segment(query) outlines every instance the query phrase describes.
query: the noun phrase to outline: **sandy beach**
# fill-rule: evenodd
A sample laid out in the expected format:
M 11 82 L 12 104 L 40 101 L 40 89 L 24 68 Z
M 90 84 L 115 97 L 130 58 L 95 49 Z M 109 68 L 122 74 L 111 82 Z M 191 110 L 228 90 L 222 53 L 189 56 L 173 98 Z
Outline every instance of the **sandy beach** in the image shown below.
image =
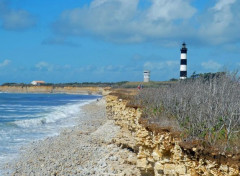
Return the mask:
M 84 106 L 82 108 L 83 114 L 78 119 L 75 127 L 66 129 L 63 130 L 58 136 L 46 138 L 45 140 L 38 141 L 22 148 L 20 156 L 14 163 L 10 163 L 5 167 L 11 170 L 5 175 L 22 176 L 55 176 L 59 175 L 64 176 L 69 176 L 76 175 L 78 176 L 93 175 L 99 176 L 104 175 L 120 175 L 130 175 L 128 176 L 140 175 L 139 171 L 136 167 L 136 154 L 127 149 L 122 148 L 114 143 L 114 139 L 121 131 L 119 127 L 115 125 L 112 120 L 106 119 L 105 102 L 104 98 L 100 100 Z

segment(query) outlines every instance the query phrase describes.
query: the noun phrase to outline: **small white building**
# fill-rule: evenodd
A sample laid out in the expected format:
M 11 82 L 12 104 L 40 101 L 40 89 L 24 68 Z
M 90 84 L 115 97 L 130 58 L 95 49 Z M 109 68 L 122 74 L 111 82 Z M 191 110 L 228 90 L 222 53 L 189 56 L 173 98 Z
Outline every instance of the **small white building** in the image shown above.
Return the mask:
M 31 84 L 34 85 L 41 85 L 46 83 L 43 81 L 32 81 Z
M 146 70 L 145 70 L 143 74 L 144 74 L 144 82 L 149 82 L 150 80 L 150 71 Z

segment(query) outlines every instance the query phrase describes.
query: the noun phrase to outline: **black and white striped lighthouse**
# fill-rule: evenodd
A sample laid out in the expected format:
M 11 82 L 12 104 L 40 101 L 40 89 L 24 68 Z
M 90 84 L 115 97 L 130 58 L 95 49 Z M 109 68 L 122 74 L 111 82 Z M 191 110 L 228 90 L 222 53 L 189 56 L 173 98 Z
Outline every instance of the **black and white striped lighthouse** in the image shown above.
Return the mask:
M 180 80 L 186 79 L 187 77 L 187 50 L 185 42 L 182 44 L 181 52 L 181 56 L 180 67 Z

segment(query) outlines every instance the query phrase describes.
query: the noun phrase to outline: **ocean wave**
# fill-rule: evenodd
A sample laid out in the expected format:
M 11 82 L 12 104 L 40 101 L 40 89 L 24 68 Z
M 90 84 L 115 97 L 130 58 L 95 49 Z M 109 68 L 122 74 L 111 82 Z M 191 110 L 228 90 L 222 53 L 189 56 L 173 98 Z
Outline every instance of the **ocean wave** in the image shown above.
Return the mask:
M 15 109 L 7 109 L 4 111 L 9 112 L 17 112 L 17 110 Z
M 55 107 L 52 110 L 52 111 L 46 114 L 41 114 L 41 117 L 37 118 L 28 119 L 16 121 L 14 122 L 17 126 L 25 128 L 39 126 L 51 123 L 55 123 L 60 120 L 63 119 L 69 118 L 73 118 L 78 116 L 81 110 L 80 107 L 93 101 L 93 100 L 83 102 L 74 104 L 61 106 Z
M 30 115 L 32 114 L 23 115 L 19 114 L 12 114 L 10 115 L 0 115 L 0 118 L 4 119 L 2 118 L 7 119 L 11 119 L 26 118 L 37 118 L 43 116 L 40 114 L 35 115 L 37 114 Z
M 7 107 L 18 107 L 22 108 L 35 107 L 46 107 L 44 106 L 39 105 L 35 106 L 28 105 L 14 104 L 1 104 L 0 107 L 6 108 Z
M 19 112 L 24 113 L 22 112 L 28 113 L 26 112 L 40 111 L 44 111 L 42 110 L 46 111 L 52 108 L 52 106 L 19 106 L 13 105 L 15 106 L 8 105 L 10 106 L 4 106 L 0 105 L 0 111 L 7 112 Z

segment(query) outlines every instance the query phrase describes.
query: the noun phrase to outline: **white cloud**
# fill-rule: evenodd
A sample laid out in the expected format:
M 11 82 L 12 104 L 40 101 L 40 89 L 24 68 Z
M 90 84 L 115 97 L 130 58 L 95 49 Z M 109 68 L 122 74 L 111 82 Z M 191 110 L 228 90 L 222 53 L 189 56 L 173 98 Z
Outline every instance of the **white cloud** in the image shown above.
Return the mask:
M 190 34 L 189 30 L 189 26 L 184 25 L 182 22 L 192 17 L 195 13 L 196 9 L 190 5 L 190 2 L 185 0 L 152 0 L 152 4 L 148 9 L 142 10 L 138 9 L 139 0 L 93 0 L 89 6 L 89 7 L 80 8 L 64 11 L 58 21 L 53 25 L 55 30 L 58 34 L 69 35 L 91 35 L 115 42 L 139 42 L 149 40 L 156 40 L 169 38 L 182 37 L 182 35 Z M 184 14 L 181 7 L 182 7 L 184 5 Z M 174 23 L 178 19 L 178 25 Z M 182 30 L 178 30 L 181 25 Z
M 155 70 L 161 70 L 163 69 L 168 70 L 174 68 L 176 68 L 179 64 L 179 62 L 178 61 L 174 61 L 168 60 L 170 61 L 156 62 L 145 62 L 144 65 L 144 69 Z
M 139 8 L 141 1 L 139 0 L 92 0 L 89 6 L 67 10 L 63 12 L 57 21 L 53 24 L 53 28 L 56 33 L 65 36 L 69 36 L 73 35 L 78 36 L 84 36 L 89 35 L 98 38 L 113 42 L 136 43 L 148 41 L 153 42 L 157 42 L 164 46 L 168 46 L 170 47 L 177 42 L 183 41 L 201 44 L 211 44 L 216 45 L 231 42 L 239 42 L 240 38 L 240 32 L 239 34 L 240 25 L 239 21 L 240 17 L 240 1 L 234 0 L 216 0 L 215 4 L 204 11 L 199 11 L 191 4 L 192 0 L 149 0 L 150 4 L 148 7 L 143 8 Z
M 210 60 L 209 61 L 201 63 L 201 66 L 205 69 L 211 71 L 215 71 L 219 70 L 222 66 L 222 65 L 214 61 Z
M 53 70 L 53 66 L 46 62 L 43 61 L 38 63 L 34 66 L 40 71 L 52 71 Z
M 130 67 L 125 67 L 121 65 L 109 65 L 101 66 L 91 65 L 87 65 L 85 66 L 79 67 L 77 70 L 81 72 L 90 72 L 99 73 L 103 74 L 102 73 L 110 72 L 114 73 L 112 72 L 118 72 L 125 71 Z
M 215 10 L 219 10 L 219 11 L 224 9 L 228 6 L 235 3 L 237 1 L 235 0 L 226 0 L 228 1 L 224 0 L 219 0 L 215 5 L 213 8 Z
M 148 11 L 147 13 L 148 19 L 152 21 L 164 20 L 169 21 L 177 19 L 187 19 L 192 17 L 196 11 L 196 9 L 191 6 L 188 1 L 178 0 L 152 0 L 152 5 Z M 184 11 L 183 13 L 183 9 L 180 7 L 184 7 Z
M 0 62 L 0 68 L 3 67 L 4 67 L 10 64 L 11 61 L 7 59 L 2 62 Z
M 200 32 L 200 36 L 207 38 L 210 42 L 215 44 L 226 43 L 230 41 L 239 40 L 240 36 L 239 32 L 236 32 L 240 29 L 239 16 L 240 18 L 240 13 L 239 9 L 240 5 L 239 1 L 235 0 L 218 0 L 214 6 L 215 7 L 209 8 L 207 15 L 206 13 L 205 15 L 206 19 L 202 25 L 201 24 Z
M 27 12 L 22 10 L 18 10 L 20 11 L 12 11 L 8 13 L 3 16 L 3 27 L 8 30 L 21 30 L 32 27 L 35 25 L 35 21 L 33 17 Z
M 32 27 L 36 25 L 36 20 L 33 15 L 26 11 L 21 9 L 20 10 L 10 9 L 9 6 L 9 2 L 8 2 L 5 0 L 0 0 L 0 21 L 2 21 L 2 27 L 7 30 L 17 30 L 15 31 L 24 30 Z

